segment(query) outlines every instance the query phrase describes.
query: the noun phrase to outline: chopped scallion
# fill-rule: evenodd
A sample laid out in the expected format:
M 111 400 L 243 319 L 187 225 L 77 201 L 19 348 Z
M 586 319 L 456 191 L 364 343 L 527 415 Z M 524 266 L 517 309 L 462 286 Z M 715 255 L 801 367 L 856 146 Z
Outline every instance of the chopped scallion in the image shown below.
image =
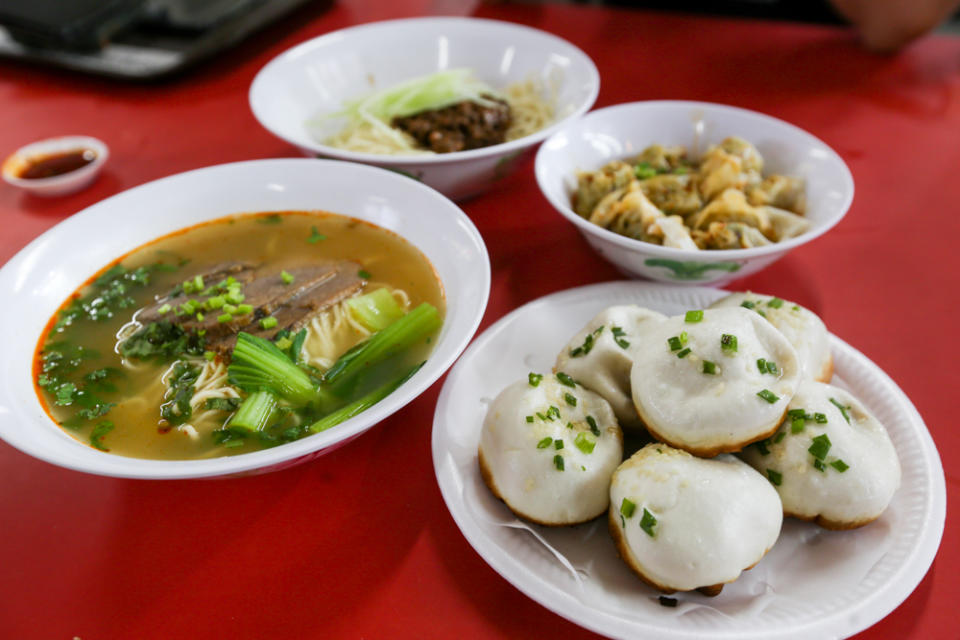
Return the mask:
M 594 435 L 598 436 L 600 435 L 600 431 L 598 427 L 597 423 L 594 417 L 590 415 L 586 415 L 586 421 L 591 431 Z
M 657 519 L 644 507 L 643 515 L 640 522 L 641 529 L 651 537 L 655 537 L 655 528 L 657 524 Z
M 702 373 L 710 375 L 717 375 L 717 368 L 715 363 L 711 361 L 705 360 L 702 363 Z
M 586 454 L 591 454 L 595 448 L 596 440 L 586 432 L 581 432 L 575 437 L 574 442 L 575 446 L 581 451 Z
M 779 397 L 767 389 L 763 389 L 755 394 L 772 405 L 779 400 Z
M 702 321 L 704 314 L 703 310 L 691 310 L 686 312 L 684 319 L 686 323 L 697 323 Z
M 779 472 L 768 468 L 767 472 L 769 480 L 772 484 L 776 486 L 780 486 L 782 482 L 782 474 Z
M 548 436 L 540 440 L 537 444 L 537 449 L 543 449 L 548 447 L 552 444 L 553 440 L 552 438 Z
M 570 376 L 565 373 L 561 371 L 562 372 L 557 372 L 556 377 L 559 382 L 564 385 L 572 388 L 576 388 L 576 383 Z
M 623 498 L 622 502 L 620 506 L 620 512 L 624 517 L 629 518 L 634 514 L 636 508 L 636 504 L 627 498 Z
M 690 348 L 685 348 L 683 349 L 677 353 L 677 357 L 682 359 L 692 352 Z
M 278 319 L 272 316 L 266 316 L 268 317 L 261 318 L 259 322 L 261 329 L 268 330 L 274 328 L 278 325 Z
M 738 341 L 736 336 L 731 334 L 722 334 L 720 342 L 723 352 L 730 354 L 736 353 L 738 349 Z
M 573 407 L 577 407 L 577 398 L 568 392 L 564 393 L 564 399 L 567 404 Z
M 817 460 L 824 460 L 832 445 L 827 434 L 824 433 L 812 439 L 812 443 L 808 450 Z
M 842 473 L 846 471 L 849 467 L 843 460 L 839 458 L 829 463 L 830 465 L 839 472 Z
M 843 405 L 835 399 L 831 397 L 829 401 L 837 407 L 840 411 L 843 417 L 848 424 L 850 424 L 850 418 L 847 412 L 850 408 L 850 406 L 845 406 Z
M 554 456 L 553 460 L 555 468 L 559 471 L 564 471 L 564 458 L 558 454 Z
M 540 383 L 544 375 L 538 373 L 530 372 L 528 375 L 528 381 L 529 385 L 533 387 L 537 387 Z

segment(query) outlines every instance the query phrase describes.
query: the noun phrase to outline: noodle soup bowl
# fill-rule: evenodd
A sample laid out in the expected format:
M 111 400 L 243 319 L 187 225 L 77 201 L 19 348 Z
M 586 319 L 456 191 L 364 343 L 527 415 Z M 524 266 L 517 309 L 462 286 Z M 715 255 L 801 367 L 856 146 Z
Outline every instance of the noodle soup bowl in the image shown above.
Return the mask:
M 460 208 L 434 190 L 391 172 L 358 164 L 314 159 L 273 159 L 214 166 L 168 177 L 122 192 L 68 218 L 33 241 L 0 269 L 0 291 L 13 313 L 0 314 L 0 331 L 17 339 L 9 340 L 0 363 L 0 438 L 29 455 L 63 467 L 106 476 L 159 479 L 209 477 L 256 473 L 290 466 L 333 451 L 414 401 L 452 364 L 474 334 L 484 312 L 490 285 L 489 261 L 481 235 Z M 427 258 L 443 290 L 446 307 L 444 322 L 425 364 L 396 390 L 365 411 L 329 429 L 286 444 L 238 455 L 186 460 L 141 459 L 103 452 L 71 436 L 48 416 L 34 385 L 33 369 L 35 349 L 60 305 L 102 268 L 136 248 L 181 229 L 234 214 L 272 211 L 325 211 L 371 223 L 403 237 Z
M 306 155 L 340 159 L 383 167 L 416 179 L 457 200 L 488 190 L 512 172 L 541 141 L 590 109 L 599 91 L 599 73 L 587 55 L 568 42 L 548 33 L 516 24 L 473 18 L 432 17 L 378 22 L 337 31 L 309 40 L 279 55 L 259 72 L 250 87 L 249 100 L 254 116 L 270 132 L 300 149 Z M 322 118 L 342 110 L 346 102 L 419 76 L 456 68 L 471 69 L 477 78 L 498 90 L 515 83 L 533 81 L 542 97 L 553 108 L 554 116 L 544 127 L 518 139 L 478 149 L 440 154 L 387 155 L 346 150 L 324 143 L 347 123 L 344 118 Z
M 622 104 L 597 110 L 564 127 L 541 146 L 535 162 L 536 179 L 543 195 L 565 219 L 574 224 L 593 249 L 628 276 L 681 284 L 719 284 L 760 271 L 793 250 L 827 232 L 845 216 L 854 196 L 853 176 L 839 155 L 816 137 L 791 124 L 755 111 L 711 103 L 682 101 L 651 101 Z M 634 157 L 650 144 L 683 145 L 696 157 L 728 136 L 738 136 L 754 144 L 764 159 L 764 174 L 775 173 L 803 178 L 805 184 L 807 231 L 798 236 L 764 246 L 730 250 L 691 250 L 657 245 L 614 233 L 578 215 L 572 208 L 572 197 L 578 188 L 577 171 L 595 171 L 611 161 Z

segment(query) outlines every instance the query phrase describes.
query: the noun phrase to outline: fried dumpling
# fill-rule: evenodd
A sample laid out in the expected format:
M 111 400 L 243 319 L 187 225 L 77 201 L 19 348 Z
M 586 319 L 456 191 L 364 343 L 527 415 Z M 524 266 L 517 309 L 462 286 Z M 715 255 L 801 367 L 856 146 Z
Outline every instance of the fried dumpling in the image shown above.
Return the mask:
M 691 217 L 689 221 L 691 228 L 695 230 L 707 229 L 712 222 L 738 222 L 754 227 L 769 238 L 772 230 L 769 215 L 765 209 L 749 205 L 742 191 L 730 188 L 726 190 L 718 197 L 709 203 L 703 210 Z
M 751 186 L 746 191 L 748 199 L 751 205 L 758 206 L 767 205 L 788 210 L 796 214 L 805 214 L 806 203 L 805 194 L 805 184 L 803 179 L 774 174 L 769 176 L 759 183 Z
M 653 443 L 643 448 L 617 468 L 610 485 L 609 528 L 622 559 L 644 581 L 664 592 L 700 590 L 708 595 L 717 595 L 725 584 L 736 580 L 743 571 L 755 565 L 777 541 L 782 523 L 782 506 L 777 493 L 766 479 L 734 456 L 724 455 L 711 459 L 701 459 L 663 444 Z
M 766 438 L 776 430 L 799 383 L 800 366 L 795 349 L 776 328 L 757 314 L 743 307 L 691 311 L 651 326 L 645 338 L 634 350 L 634 363 L 631 373 L 631 387 L 634 404 L 648 431 L 656 439 L 700 456 L 712 456 L 718 453 L 738 451 L 748 444 Z
M 803 383 L 789 405 L 788 419 L 774 436 L 747 448 L 741 455 L 746 462 L 768 477 L 781 497 L 785 514 L 812 521 L 828 529 L 850 529 L 865 525 L 879 517 L 887 507 L 900 483 L 901 471 L 897 454 L 885 428 L 856 397 L 843 389 L 830 385 L 812 381 Z
M 619 423 L 625 429 L 643 429 L 633 403 L 630 384 L 630 372 L 633 364 L 632 349 L 645 335 L 653 324 L 666 320 L 666 316 L 636 305 L 620 305 L 606 308 L 598 314 L 564 346 L 557 358 L 554 371 L 562 371 L 608 401 L 613 409 Z
M 823 322 L 816 314 L 793 302 L 774 297 L 760 295 L 748 292 L 742 293 L 737 292 L 715 301 L 709 308 L 742 307 L 753 310 L 763 317 L 779 330 L 795 348 L 801 365 L 801 377 L 828 383 L 833 374 L 833 360 L 829 345 L 828 332 Z
M 584 217 L 588 217 L 600 201 L 611 192 L 626 187 L 635 177 L 633 165 L 620 161 L 613 161 L 596 171 L 585 171 L 577 173 L 578 187 L 574 197 L 574 209 L 577 214 Z
M 587 521 L 603 513 L 608 507 L 610 478 L 623 456 L 623 436 L 610 405 L 600 396 L 584 388 L 563 374 L 551 375 L 534 374 L 507 387 L 491 403 L 482 427 L 478 455 L 481 474 L 488 487 L 518 516 L 545 525 L 569 525 Z
M 795 214 L 787 210 L 771 206 L 761 207 L 766 213 L 771 225 L 771 235 L 775 241 L 779 242 L 791 238 L 798 236 L 809 230 L 810 226 L 810 222 L 805 218 Z

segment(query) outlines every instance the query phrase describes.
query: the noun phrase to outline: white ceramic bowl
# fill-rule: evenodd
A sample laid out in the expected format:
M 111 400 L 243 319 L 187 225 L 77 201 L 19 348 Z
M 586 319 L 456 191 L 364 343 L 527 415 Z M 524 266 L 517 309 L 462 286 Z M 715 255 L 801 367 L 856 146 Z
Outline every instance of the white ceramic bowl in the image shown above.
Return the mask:
M 108 146 L 99 139 L 88 136 L 66 136 L 42 140 L 22 147 L 4 161 L 1 172 L 4 180 L 10 184 L 34 195 L 45 197 L 56 197 L 76 192 L 88 186 L 98 176 L 109 156 Z M 96 154 L 95 158 L 85 166 L 57 176 L 37 179 L 24 179 L 17 176 L 22 167 L 35 157 L 70 151 L 78 149 L 90 149 Z
M 851 173 L 839 155 L 816 137 L 784 121 L 749 110 L 711 103 L 680 101 L 649 101 L 623 104 L 600 109 L 564 126 L 541 146 L 535 164 L 536 179 L 545 197 L 566 219 L 575 224 L 591 246 L 628 276 L 677 283 L 718 284 L 759 271 L 791 250 L 810 241 L 832 228 L 846 214 L 855 193 Z M 571 196 L 577 188 L 577 170 L 594 170 L 613 160 L 634 156 L 651 144 L 681 145 L 700 153 L 729 136 L 739 136 L 755 144 L 765 161 L 764 174 L 777 173 L 800 177 L 806 181 L 807 217 L 811 224 L 810 230 L 795 238 L 762 247 L 735 250 L 699 251 L 665 247 L 622 236 L 592 223 L 576 214 L 571 207 Z
M 305 155 L 330 157 L 386 167 L 422 181 L 452 198 L 463 198 L 482 192 L 510 173 L 527 150 L 591 108 L 599 89 L 599 75 L 593 62 L 579 49 L 568 42 L 547 33 L 516 24 L 472 18 L 435 17 L 386 21 L 349 28 L 312 39 L 281 54 L 259 71 L 250 88 L 249 99 L 253 114 L 267 130 L 299 148 Z M 474 150 L 433 155 L 393 156 L 346 151 L 322 144 L 307 127 L 307 121 L 319 114 L 340 111 L 345 102 L 415 77 L 442 70 L 463 67 L 473 69 L 477 77 L 497 89 L 528 78 L 557 83 L 555 103 L 556 119 L 551 125 L 531 135 L 510 142 Z
M 54 464 L 100 475 L 145 478 L 180 478 L 214 476 L 275 469 L 319 456 L 360 434 L 413 400 L 449 367 L 473 336 L 485 309 L 490 283 L 489 259 L 481 236 L 462 210 L 435 191 L 397 174 L 357 164 L 313 159 L 273 159 L 214 166 L 161 179 L 127 191 L 89 207 L 41 235 L 0 269 L 0 294 L 13 312 L 0 314 L 0 334 L 8 337 L 0 363 L 0 437 L 18 449 Z M 418 247 L 433 265 L 445 291 L 447 310 L 443 328 L 428 362 L 408 381 L 380 403 L 332 429 L 281 446 L 247 454 L 203 460 L 179 461 L 142 460 L 104 453 L 75 440 L 50 420 L 38 400 L 30 371 L 35 347 L 48 320 L 70 294 L 110 261 L 151 240 L 190 225 L 234 213 L 285 210 L 324 210 L 365 220 L 397 233 Z

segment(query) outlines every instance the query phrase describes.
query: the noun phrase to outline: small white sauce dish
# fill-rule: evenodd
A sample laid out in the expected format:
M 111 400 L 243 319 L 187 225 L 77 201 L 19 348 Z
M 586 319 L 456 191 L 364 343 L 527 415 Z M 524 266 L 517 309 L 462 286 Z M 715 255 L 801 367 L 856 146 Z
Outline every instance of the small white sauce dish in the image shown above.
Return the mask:
M 543 143 L 536 157 L 535 176 L 543 195 L 562 216 L 575 225 L 593 249 L 628 276 L 681 284 L 720 284 L 757 272 L 802 245 L 827 232 L 845 216 L 854 196 L 853 176 L 840 156 L 822 141 L 798 127 L 768 115 L 736 107 L 703 102 L 681 101 L 647 101 L 621 104 L 593 111 L 575 122 L 569 123 Z M 661 246 L 614 233 L 585 219 L 572 210 L 571 197 L 577 188 L 577 171 L 595 171 L 609 162 L 635 156 L 651 144 L 683 145 L 696 157 L 729 136 L 738 136 L 754 144 L 764 159 L 764 174 L 777 173 L 805 180 L 806 213 L 810 228 L 799 236 L 765 246 L 728 250 L 694 250 Z
M 300 149 L 307 156 L 333 158 L 380 166 L 417 179 L 455 200 L 482 193 L 512 172 L 535 145 L 591 108 L 599 92 L 599 72 L 585 52 L 559 37 L 518 24 L 474 18 L 432 17 L 378 22 L 340 30 L 307 41 L 277 56 L 256 75 L 249 92 L 249 102 L 255 118 L 270 132 Z M 529 80 L 540 83 L 554 103 L 554 120 L 548 126 L 525 137 L 478 149 L 437 154 L 389 155 L 350 151 L 323 144 L 307 123 L 320 115 L 339 112 L 348 101 L 420 76 L 455 68 L 467 68 L 494 89 Z
M 6 182 L 27 192 L 40 197 L 54 197 L 66 195 L 82 190 L 91 184 L 100 173 L 109 156 L 109 150 L 106 144 L 97 138 L 86 136 L 65 136 L 42 140 L 22 147 L 9 156 L 2 165 L 2 177 Z M 24 179 L 18 176 L 35 158 L 87 148 L 96 154 L 92 161 L 79 168 L 52 177 Z

